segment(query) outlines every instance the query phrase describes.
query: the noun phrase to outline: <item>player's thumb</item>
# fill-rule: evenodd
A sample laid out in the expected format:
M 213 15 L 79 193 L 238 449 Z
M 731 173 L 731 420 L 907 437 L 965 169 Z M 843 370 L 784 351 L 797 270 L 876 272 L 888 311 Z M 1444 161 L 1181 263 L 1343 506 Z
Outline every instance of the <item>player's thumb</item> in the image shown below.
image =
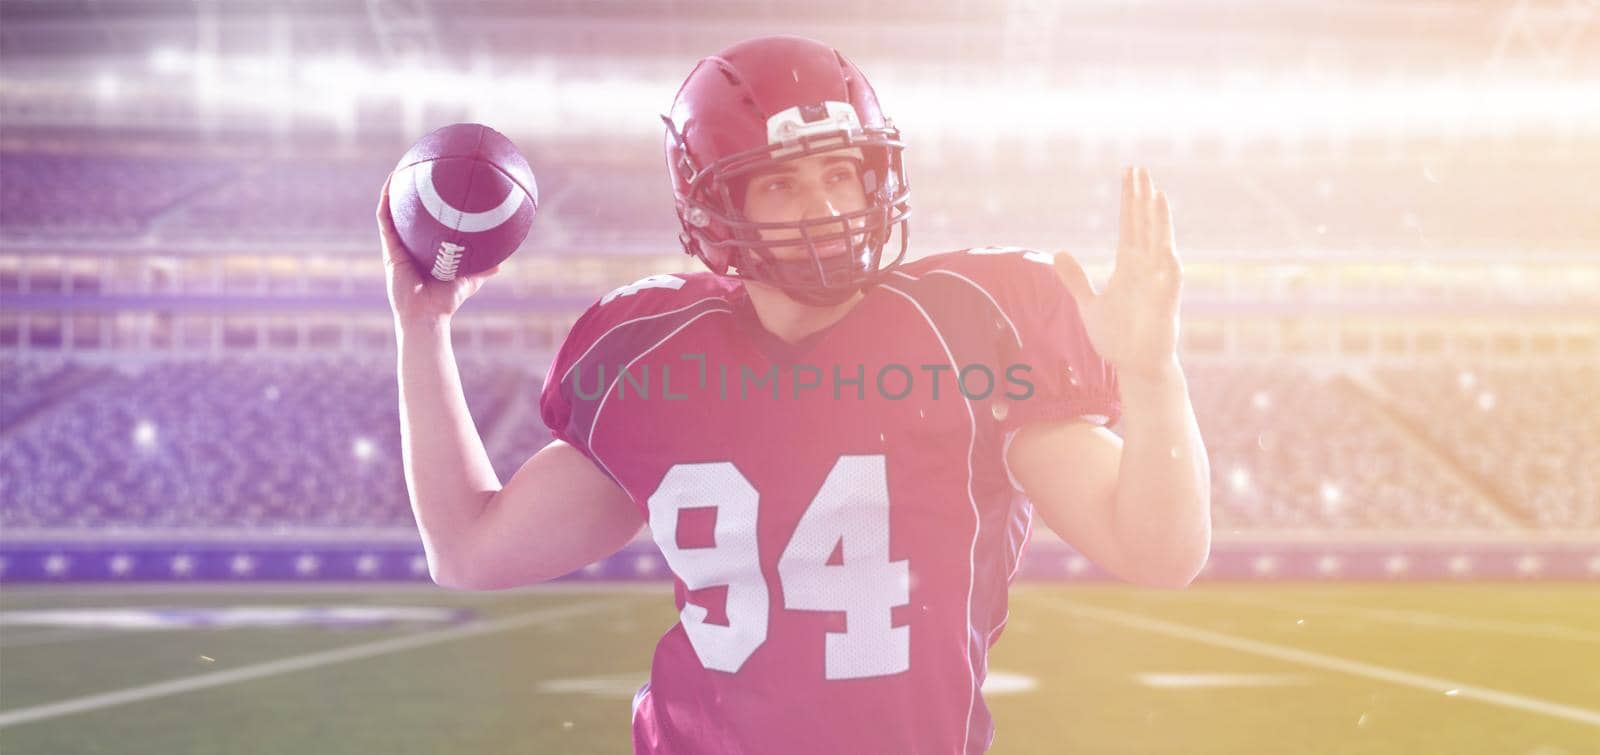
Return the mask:
M 1070 294 L 1078 301 L 1085 301 L 1095 296 L 1094 288 L 1085 270 L 1069 252 L 1059 251 L 1054 256 L 1054 266 L 1057 273 Z

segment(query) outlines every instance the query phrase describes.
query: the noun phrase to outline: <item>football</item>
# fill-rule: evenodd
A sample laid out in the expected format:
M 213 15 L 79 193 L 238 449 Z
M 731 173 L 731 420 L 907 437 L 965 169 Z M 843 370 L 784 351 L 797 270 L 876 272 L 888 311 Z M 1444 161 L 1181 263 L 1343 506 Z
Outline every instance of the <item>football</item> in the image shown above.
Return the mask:
M 513 254 L 529 233 L 538 205 L 538 191 L 530 164 L 507 137 L 484 124 L 458 123 L 435 130 L 416 142 L 398 163 L 389 187 L 389 208 L 396 232 L 409 255 L 434 279 L 447 282 L 492 268 Z

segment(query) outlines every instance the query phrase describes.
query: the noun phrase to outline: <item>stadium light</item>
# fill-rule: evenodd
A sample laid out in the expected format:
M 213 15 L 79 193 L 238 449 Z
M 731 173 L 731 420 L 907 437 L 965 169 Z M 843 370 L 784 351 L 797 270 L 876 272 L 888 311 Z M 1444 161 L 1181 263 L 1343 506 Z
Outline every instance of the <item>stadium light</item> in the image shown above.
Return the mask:
M 114 101 L 120 93 L 121 87 L 120 79 L 113 73 L 107 71 L 98 73 L 93 82 L 93 87 L 97 98 L 102 101 Z
M 149 57 L 150 68 L 157 73 L 169 75 L 180 73 L 186 68 L 187 60 L 183 53 L 173 47 L 161 47 L 152 51 Z
M 929 77 L 888 67 L 882 85 L 897 123 L 926 143 L 945 135 L 974 136 L 980 143 L 1002 136 L 1038 140 L 1065 134 L 1083 143 L 1124 146 L 1152 138 L 1188 144 L 1205 135 L 1236 147 L 1265 138 L 1291 145 L 1322 139 L 1340 143 L 1358 133 L 1401 139 L 1423 133 L 1444 136 L 1507 135 L 1528 128 L 1573 132 L 1600 123 L 1600 79 L 1575 75 L 1559 79 L 1507 74 L 1474 78 L 1457 74 L 1423 76 L 1397 69 L 1359 77 L 1345 71 L 1270 71 L 1242 67 L 1213 74 L 1102 66 L 1051 86 Z M 463 107 L 485 120 L 519 124 L 519 131 L 655 135 L 660 124 L 652 116 L 666 107 L 680 80 L 637 69 L 591 69 L 567 76 L 549 59 L 515 65 L 477 57 L 468 69 L 402 63 L 380 67 L 343 52 L 296 58 L 254 55 L 214 56 L 163 46 L 149 52 L 149 68 L 158 75 L 192 74 L 195 95 L 204 105 L 342 118 L 367 101 Z M 125 91 L 143 81 L 120 81 L 95 89 Z M 1318 184 L 1320 196 L 1330 196 L 1332 185 Z
M 1248 471 L 1242 467 L 1235 467 L 1231 472 L 1229 476 L 1229 481 L 1234 492 L 1239 493 L 1247 492 L 1251 486 L 1250 477 Z
M 157 437 L 157 431 L 155 425 L 151 422 L 147 420 L 141 420 L 136 425 L 133 435 L 133 439 L 136 445 L 142 448 L 149 448 L 155 445 Z
M 1320 492 L 1323 502 L 1331 505 L 1339 503 L 1342 497 L 1342 493 L 1338 486 L 1330 482 L 1323 482 L 1320 488 Z
M 372 458 L 375 453 L 375 445 L 369 438 L 361 437 L 356 439 L 353 445 L 353 451 L 355 456 L 362 461 L 366 461 Z

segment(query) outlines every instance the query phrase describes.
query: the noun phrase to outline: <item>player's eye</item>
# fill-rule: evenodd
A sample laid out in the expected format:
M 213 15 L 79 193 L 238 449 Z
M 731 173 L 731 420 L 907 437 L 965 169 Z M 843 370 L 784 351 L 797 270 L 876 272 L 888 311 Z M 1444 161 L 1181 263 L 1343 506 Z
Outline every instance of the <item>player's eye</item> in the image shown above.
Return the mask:
M 763 191 L 772 192 L 785 191 L 789 189 L 791 184 L 789 180 L 785 178 L 774 178 L 766 181 L 763 185 Z

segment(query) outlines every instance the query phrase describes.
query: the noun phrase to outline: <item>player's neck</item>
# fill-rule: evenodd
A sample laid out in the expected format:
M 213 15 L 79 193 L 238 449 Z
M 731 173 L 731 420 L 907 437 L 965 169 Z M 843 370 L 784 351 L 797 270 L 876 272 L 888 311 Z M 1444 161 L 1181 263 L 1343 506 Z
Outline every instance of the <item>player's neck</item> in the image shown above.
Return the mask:
M 764 329 L 788 343 L 794 343 L 839 321 L 859 303 L 865 294 L 859 290 L 849 299 L 837 305 L 822 307 L 806 305 L 795 301 L 777 289 L 760 283 L 747 282 L 745 286 L 752 305 Z

